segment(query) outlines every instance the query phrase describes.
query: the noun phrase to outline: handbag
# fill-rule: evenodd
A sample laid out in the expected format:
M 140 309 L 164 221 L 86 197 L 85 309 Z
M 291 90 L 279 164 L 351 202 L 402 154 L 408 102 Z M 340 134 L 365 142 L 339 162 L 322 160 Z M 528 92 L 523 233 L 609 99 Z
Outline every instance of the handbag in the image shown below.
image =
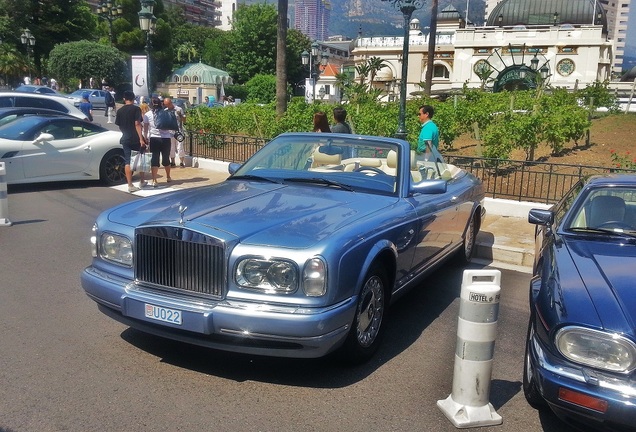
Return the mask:
M 131 154 L 132 161 L 131 168 L 132 171 L 147 173 L 151 173 L 151 156 L 148 152 L 144 152 L 132 151 Z

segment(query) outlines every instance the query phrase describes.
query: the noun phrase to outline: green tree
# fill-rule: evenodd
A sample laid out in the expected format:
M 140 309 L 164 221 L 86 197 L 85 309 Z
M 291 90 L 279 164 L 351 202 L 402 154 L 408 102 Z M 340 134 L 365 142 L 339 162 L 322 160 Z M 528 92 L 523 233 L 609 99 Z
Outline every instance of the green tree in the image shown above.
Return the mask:
M 367 62 L 369 69 L 369 86 L 372 90 L 374 82 L 377 73 L 384 67 L 388 64 L 381 58 L 376 56 L 372 56 Z
M 33 49 L 33 57 L 37 72 L 46 72 L 42 67 L 46 62 L 46 57 L 53 47 L 58 43 L 92 38 L 95 30 L 96 18 L 87 3 L 83 0 L 70 0 L 62 1 L 47 0 L 35 1 L 3 0 L 0 4 L 0 22 L 3 26 L 7 26 L 2 33 L 3 43 L 9 43 L 15 46 L 20 51 L 25 52 L 20 40 L 24 27 L 29 29 L 37 41 Z
M 62 83 L 75 79 L 87 80 L 91 77 L 105 78 L 110 82 L 118 83 L 130 80 L 127 63 L 123 55 L 115 48 L 97 43 L 84 41 L 67 43 L 58 45 L 51 51 L 49 59 L 49 68 L 51 73 Z
M 195 45 L 191 42 L 184 42 L 177 46 L 177 60 L 180 62 L 187 58 L 187 63 L 191 63 L 193 58 L 196 59 L 199 53 Z
M 0 82 L 5 85 L 8 84 L 14 85 L 21 81 L 22 77 L 30 72 L 31 64 L 27 58 L 14 47 L 4 43 L 0 45 Z
M 248 101 L 255 103 L 264 103 L 262 104 L 270 103 L 276 100 L 277 86 L 276 76 L 272 75 L 258 74 L 252 78 L 245 84 L 248 94 Z
M 236 12 L 230 47 L 228 47 L 232 54 L 231 58 L 227 65 L 227 70 L 237 83 L 244 83 L 257 74 L 275 74 L 275 69 L 277 30 L 277 10 L 273 5 L 263 4 L 256 4 L 249 6 L 239 7 Z
M 355 68 L 358 75 L 360 85 L 364 85 L 367 77 L 370 73 L 371 69 L 368 62 L 364 62 L 364 63 L 357 65 Z

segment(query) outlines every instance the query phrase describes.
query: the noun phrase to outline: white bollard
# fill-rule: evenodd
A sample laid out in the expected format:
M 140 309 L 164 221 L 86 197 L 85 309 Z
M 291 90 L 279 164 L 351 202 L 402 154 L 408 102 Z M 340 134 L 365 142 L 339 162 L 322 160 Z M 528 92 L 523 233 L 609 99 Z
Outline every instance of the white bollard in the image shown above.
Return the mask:
M 498 415 L 489 400 L 492 367 L 499 306 L 501 272 L 497 270 L 464 270 L 461 290 L 452 393 L 446 400 L 438 400 L 437 405 L 452 423 L 458 428 L 465 428 L 498 425 L 503 422 L 502 417 Z
M 0 162 L 0 226 L 11 226 L 12 224 L 8 217 L 8 196 L 6 178 L 6 171 L 4 162 Z

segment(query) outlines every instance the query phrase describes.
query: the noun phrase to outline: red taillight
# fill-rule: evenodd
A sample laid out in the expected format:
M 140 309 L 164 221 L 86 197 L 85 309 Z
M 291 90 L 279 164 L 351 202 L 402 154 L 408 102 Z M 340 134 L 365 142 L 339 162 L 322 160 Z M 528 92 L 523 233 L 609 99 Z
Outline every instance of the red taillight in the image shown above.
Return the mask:
M 563 388 L 559 388 L 559 399 L 568 402 L 590 409 L 603 413 L 607 412 L 608 405 L 607 401 L 594 397 L 581 393 L 568 389 Z

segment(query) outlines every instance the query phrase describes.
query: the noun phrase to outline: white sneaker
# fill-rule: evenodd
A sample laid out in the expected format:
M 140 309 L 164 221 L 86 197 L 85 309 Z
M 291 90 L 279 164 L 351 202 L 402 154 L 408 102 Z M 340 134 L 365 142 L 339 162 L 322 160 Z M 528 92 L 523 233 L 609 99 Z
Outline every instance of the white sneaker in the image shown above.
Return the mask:
M 152 187 L 155 188 L 157 188 L 158 184 L 157 181 L 153 181 L 152 183 Z
M 128 192 L 131 193 L 141 190 L 139 188 L 133 185 L 129 185 L 128 188 Z
M 142 179 L 139 183 L 139 188 L 143 188 L 147 185 L 147 181 L 143 180 Z

